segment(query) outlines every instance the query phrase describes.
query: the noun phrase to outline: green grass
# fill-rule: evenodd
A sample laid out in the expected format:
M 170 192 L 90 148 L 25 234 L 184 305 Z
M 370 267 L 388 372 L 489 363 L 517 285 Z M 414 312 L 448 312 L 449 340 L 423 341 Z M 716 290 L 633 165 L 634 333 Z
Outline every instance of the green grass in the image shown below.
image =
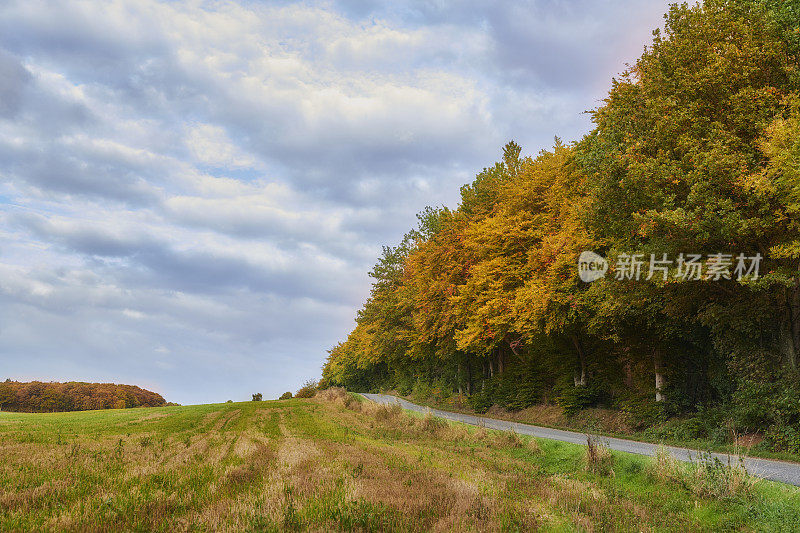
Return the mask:
M 333 394 L 324 399 L 234 403 L 195 406 L 47 414 L 0 413 L 0 531 L 276 531 L 299 530 L 389 531 L 439 530 L 444 531 L 600 531 L 800 531 L 800 494 L 795 488 L 760 481 L 750 490 L 718 498 L 699 494 L 689 474 L 665 479 L 650 459 L 613 452 L 613 472 L 602 476 L 587 469 L 583 447 L 554 441 L 532 440 L 406 414 Z

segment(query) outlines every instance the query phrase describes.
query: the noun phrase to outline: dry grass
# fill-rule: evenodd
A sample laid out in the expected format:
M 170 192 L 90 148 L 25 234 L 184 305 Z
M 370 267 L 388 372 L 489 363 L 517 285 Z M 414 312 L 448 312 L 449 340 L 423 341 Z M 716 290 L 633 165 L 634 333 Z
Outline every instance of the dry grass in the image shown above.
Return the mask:
M 720 499 L 751 498 L 754 494 L 754 488 L 758 480 L 748 473 L 741 459 L 727 462 L 709 456 L 694 463 L 690 469 L 690 486 L 694 494 L 702 497 Z
M 496 447 L 503 448 L 520 448 L 525 447 L 527 443 L 513 430 L 507 431 L 501 431 L 493 432 L 492 444 Z M 537 441 L 529 441 L 534 443 Z
M 677 482 L 683 479 L 685 473 L 683 467 L 675 457 L 663 446 L 659 446 L 656 452 L 653 463 L 651 465 L 651 474 L 660 481 L 664 481 Z
M 670 452 L 661 446 L 656 454 L 655 460 L 651 468 L 651 474 L 657 479 L 679 485 L 698 497 L 721 499 L 749 499 L 754 495 L 756 486 L 759 480 L 748 473 L 741 458 L 731 458 L 726 461 L 721 460 L 709 454 L 702 454 L 688 465 L 680 464 Z
M 647 491 L 626 491 L 618 477 L 599 476 L 582 468 L 582 448 L 450 423 L 432 415 L 410 416 L 397 405 L 382 406 L 360 401 L 341 390 L 320 391 L 315 399 L 166 408 L 164 413 L 140 410 L 32 415 L 2 413 L 0 428 L 0 531 L 339 531 L 529 531 L 541 528 L 555 530 L 700 530 L 693 515 L 683 509 L 723 493 L 708 485 L 696 495 L 679 487 L 666 475 L 661 479 L 643 472 L 638 481 L 674 497 L 670 506 L 643 498 Z M 742 492 L 733 477 L 728 486 L 733 493 Z M 670 472 L 668 458 L 663 466 L 654 471 Z
M 591 436 L 587 436 L 587 443 L 584 454 L 584 459 L 587 470 L 593 473 L 605 476 L 610 475 L 614 475 L 613 466 L 614 462 L 614 458 L 608 446 L 604 443 Z
M 443 419 L 435 417 L 429 409 L 422 419 L 418 420 L 417 425 L 418 429 L 421 431 L 435 436 L 444 432 L 449 426 L 447 422 Z
M 352 395 L 347 393 L 344 388 L 332 387 L 317 392 L 315 398 L 325 401 L 335 403 L 347 409 L 358 412 L 362 411 L 362 403 Z

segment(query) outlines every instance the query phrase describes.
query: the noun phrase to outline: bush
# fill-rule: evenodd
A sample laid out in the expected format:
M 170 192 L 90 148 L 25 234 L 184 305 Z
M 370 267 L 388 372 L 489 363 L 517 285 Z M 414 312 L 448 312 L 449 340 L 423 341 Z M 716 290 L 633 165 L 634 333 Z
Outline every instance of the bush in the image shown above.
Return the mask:
M 796 406 L 800 405 L 800 389 L 786 379 L 763 383 L 742 379 L 732 397 L 728 412 L 734 428 L 743 432 L 762 430 L 766 427 L 765 436 L 767 444 L 775 451 L 788 451 L 792 453 L 800 454 L 800 409 Z
M 354 395 L 348 394 L 344 388 L 336 387 L 331 387 L 324 390 L 318 391 L 314 397 L 329 402 L 338 404 L 349 410 L 360 412 L 362 409 L 362 404 Z
M 701 419 L 696 417 L 680 420 L 671 420 L 659 425 L 645 429 L 644 433 L 648 438 L 660 440 L 687 441 L 703 438 L 707 435 L 705 427 Z
M 540 400 L 541 378 L 527 365 L 509 365 L 505 372 L 492 379 L 491 396 L 494 403 L 510 411 L 520 410 L 535 404 Z
M 471 395 L 468 399 L 468 403 L 473 410 L 477 413 L 484 413 L 494 404 L 491 400 L 490 396 L 485 389 Z
M 362 403 L 352 395 L 346 394 L 343 400 L 343 404 L 345 408 L 355 411 L 361 411 L 362 407 Z
M 598 403 L 601 395 L 599 390 L 594 385 L 580 386 L 567 385 L 563 387 L 556 398 L 557 404 L 563 408 L 565 415 L 571 416 L 583 409 L 594 406 Z
M 433 394 L 433 389 L 431 385 L 427 382 L 418 379 L 414 384 L 410 395 L 414 401 L 423 403 L 429 400 Z
M 262 395 L 261 393 L 257 393 L 252 395 L 252 401 L 262 401 Z
M 765 436 L 765 439 L 774 451 L 787 451 L 796 454 L 800 454 L 800 431 L 797 427 L 789 426 L 784 426 L 776 424 L 769 428 Z
M 288 392 L 284 392 L 279 398 L 279 400 L 285 400 L 290 399 L 293 397 L 292 393 L 287 391 Z
M 655 402 L 652 398 L 632 397 L 621 402 L 621 410 L 625 416 L 627 422 L 635 429 L 642 429 L 656 426 L 665 423 L 667 419 L 666 407 L 663 402 Z
M 403 414 L 402 407 L 397 403 L 390 404 L 383 404 L 379 405 L 375 412 L 375 418 L 380 421 L 384 421 L 391 420 L 395 419 Z
M 295 394 L 295 398 L 310 398 L 314 397 L 317 391 L 317 382 L 313 380 L 307 380 L 303 385 Z
M 680 483 L 683 478 L 685 473 L 678 461 L 664 446 L 659 446 L 654 457 L 654 461 L 651 468 L 651 473 L 658 481 L 667 481 Z

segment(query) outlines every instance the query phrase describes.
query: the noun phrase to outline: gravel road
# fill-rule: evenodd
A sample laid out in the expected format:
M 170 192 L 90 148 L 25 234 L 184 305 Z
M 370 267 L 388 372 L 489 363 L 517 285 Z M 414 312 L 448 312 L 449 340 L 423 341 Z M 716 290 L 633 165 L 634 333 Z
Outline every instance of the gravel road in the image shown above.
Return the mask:
M 363 396 L 377 403 L 399 403 L 403 408 L 414 411 L 424 413 L 430 410 L 434 416 L 471 425 L 482 425 L 489 429 L 504 430 L 513 430 L 519 434 L 579 444 L 586 444 L 587 434 L 469 415 L 439 410 L 417 405 L 400 398 L 388 395 L 362 393 Z M 790 462 L 744 457 L 744 464 L 749 473 L 757 477 L 780 482 L 800 486 L 800 464 Z M 613 450 L 642 455 L 653 456 L 658 448 L 655 444 L 624 439 L 599 436 L 598 440 L 605 443 Z M 664 446 L 680 461 L 689 461 L 698 456 L 700 451 L 678 447 Z M 735 462 L 738 458 L 724 454 L 711 454 L 726 463 L 730 461 Z

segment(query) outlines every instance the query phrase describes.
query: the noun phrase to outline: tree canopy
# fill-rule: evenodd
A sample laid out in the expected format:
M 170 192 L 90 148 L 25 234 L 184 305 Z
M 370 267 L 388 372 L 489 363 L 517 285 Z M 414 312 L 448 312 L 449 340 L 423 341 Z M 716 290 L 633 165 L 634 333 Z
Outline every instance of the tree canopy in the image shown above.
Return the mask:
M 513 140 L 504 147 L 501 159 L 461 189 L 461 203 L 454 209 L 426 209 L 398 247 L 386 248 L 373 271 L 373 288 L 348 339 L 331 349 L 322 373 L 326 382 L 360 390 L 388 388 L 407 392 L 420 385 L 466 394 L 477 409 L 496 403 L 513 409 L 553 399 L 566 406 L 654 404 L 666 415 L 715 405 L 738 406 L 740 424 L 796 429 L 795 440 L 800 450 L 800 411 L 775 409 L 781 416 L 753 412 L 755 403 L 774 405 L 777 388 L 783 398 L 800 398 L 800 234 L 800 2 L 709 0 L 696 5 L 674 4 L 639 59 L 616 79 L 603 103 L 592 112 L 593 130 L 569 145 L 556 138 L 553 147 L 529 158 Z M 604 278 L 587 284 L 578 277 L 577 259 L 583 250 L 616 260 Z M 742 277 L 745 259 L 760 268 Z M 690 276 L 694 264 L 704 274 Z

